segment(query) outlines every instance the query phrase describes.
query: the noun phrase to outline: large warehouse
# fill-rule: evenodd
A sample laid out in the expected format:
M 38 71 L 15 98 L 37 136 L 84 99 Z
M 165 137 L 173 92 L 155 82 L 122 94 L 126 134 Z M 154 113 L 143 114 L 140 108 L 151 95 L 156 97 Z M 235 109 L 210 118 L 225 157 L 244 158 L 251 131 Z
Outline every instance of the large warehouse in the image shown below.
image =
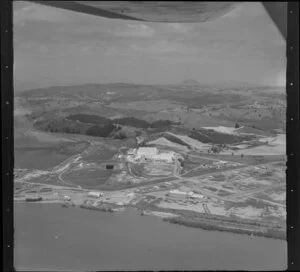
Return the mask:
M 170 152 L 168 152 L 160 153 L 156 155 L 155 155 L 153 159 L 158 160 L 159 160 L 171 163 L 172 162 L 173 162 L 175 157 L 175 153 L 172 151 Z
M 136 156 L 137 154 L 137 158 L 143 158 L 151 160 L 155 160 L 169 162 L 170 164 L 173 160 L 174 162 L 175 153 L 172 151 L 158 152 L 158 149 L 155 147 L 140 147 L 137 151 Z
M 156 147 L 139 147 L 137 151 L 137 155 L 140 157 L 151 158 L 156 155 L 157 155 L 158 151 Z

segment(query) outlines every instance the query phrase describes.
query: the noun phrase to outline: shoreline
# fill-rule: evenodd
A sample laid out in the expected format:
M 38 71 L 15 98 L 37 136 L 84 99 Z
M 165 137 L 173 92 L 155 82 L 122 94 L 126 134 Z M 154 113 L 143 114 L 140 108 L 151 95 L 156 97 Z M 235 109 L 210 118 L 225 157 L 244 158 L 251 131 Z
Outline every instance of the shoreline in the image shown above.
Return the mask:
M 204 230 L 212 231 L 227 232 L 238 234 L 247 235 L 253 237 L 261 237 L 274 239 L 279 240 L 285 240 L 286 242 L 286 235 L 284 232 L 272 229 L 268 229 L 264 232 L 265 231 L 258 231 L 240 228 L 240 229 L 232 227 L 226 227 L 218 225 L 213 223 L 199 222 L 183 218 L 183 217 L 179 216 L 178 217 L 168 218 L 163 218 L 163 220 L 172 224 L 176 224 L 188 227 L 197 228 Z
M 263 231 L 252 230 L 234 227 L 227 226 L 223 223 L 218 220 L 206 220 L 202 217 L 203 221 L 185 218 L 181 214 L 177 214 L 173 209 L 172 211 L 153 208 L 155 209 L 144 210 L 138 215 L 143 216 L 154 216 L 160 218 L 164 221 L 173 224 L 210 231 L 228 232 L 229 233 L 245 235 L 253 237 L 263 237 L 269 239 L 286 240 L 286 232 L 280 231 L 275 229 L 267 228 Z M 49 201 L 44 201 L 31 202 L 21 201 L 14 201 L 14 204 L 61 204 L 61 208 L 66 208 L 73 207 L 82 209 L 93 210 L 101 212 L 110 212 L 108 213 L 121 212 L 125 211 L 129 208 L 134 208 L 137 212 L 142 210 L 136 207 L 129 205 L 119 206 L 107 204 L 109 205 L 99 206 L 86 205 L 85 203 L 65 206 L 62 205 L 66 202 L 61 200 L 57 200 Z M 248 226 L 251 227 L 250 223 Z
M 45 200 L 32 202 L 28 202 L 25 200 L 14 200 L 14 204 L 26 204 L 30 203 L 31 204 L 59 204 L 64 202 L 65 201 L 57 200 Z

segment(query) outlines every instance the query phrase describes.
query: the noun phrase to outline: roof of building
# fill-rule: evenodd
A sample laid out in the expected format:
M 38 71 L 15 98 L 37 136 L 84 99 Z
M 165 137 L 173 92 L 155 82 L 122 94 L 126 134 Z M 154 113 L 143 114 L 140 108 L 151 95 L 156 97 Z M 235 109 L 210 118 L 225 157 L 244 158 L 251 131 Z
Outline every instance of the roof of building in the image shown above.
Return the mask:
M 89 192 L 88 193 L 88 194 L 93 195 L 100 195 L 104 193 L 101 192 L 91 191 Z
M 138 154 L 146 154 L 148 155 L 153 154 L 157 154 L 158 151 L 156 147 L 140 147 L 137 151 Z

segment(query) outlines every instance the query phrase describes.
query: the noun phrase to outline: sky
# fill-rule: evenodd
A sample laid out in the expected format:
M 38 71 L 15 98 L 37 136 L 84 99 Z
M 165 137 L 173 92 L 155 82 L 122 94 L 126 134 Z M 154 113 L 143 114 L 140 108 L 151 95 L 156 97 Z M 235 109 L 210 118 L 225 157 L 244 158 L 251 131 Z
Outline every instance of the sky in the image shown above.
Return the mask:
M 256 85 L 285 86 L 286 62 L 286 42 L 267 13 L 259 2 L 244 2 L 225 15 L 210 22 L 198 23 L 158 23 L 104 18 L 40 5 L 23 1 L 14 1 L 13 17 L 14 29 L 14 78 L 15 92 L 20 90 L 61 85 L 73 85 L 89 83 L 102 83 L 119 82 L 143 84 L 175 84 L 185 80 L 192 79 L 204 84 L 225 84 L 236 83 Z

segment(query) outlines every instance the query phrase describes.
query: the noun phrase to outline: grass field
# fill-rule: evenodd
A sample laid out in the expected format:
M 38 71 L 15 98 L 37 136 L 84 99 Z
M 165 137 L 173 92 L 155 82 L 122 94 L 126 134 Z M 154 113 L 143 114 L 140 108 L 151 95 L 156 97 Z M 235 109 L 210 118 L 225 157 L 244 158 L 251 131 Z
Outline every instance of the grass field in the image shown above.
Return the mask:
M 106 182 L 112 174 L 112 171 L 104 169 L 93 168 L 89 168 L 87 169 L 83 169 L 75 171 L 70 171 L 63 175 L 62 178 L 68 182 L 69 182 L 75 185 L 78 185 L 84 188 L 88 188 L 95 189 L 106 183 Z
M 95 162 L 103 160 L 108 160 L 112 158 L 115 154 L 115 152 L 114 151 L 110 149 L 105 147 L 101 147 L 100 149 L 95 149 L 91 154 L 85 155 L 83 157 L 85 161 L 90 162 Z

